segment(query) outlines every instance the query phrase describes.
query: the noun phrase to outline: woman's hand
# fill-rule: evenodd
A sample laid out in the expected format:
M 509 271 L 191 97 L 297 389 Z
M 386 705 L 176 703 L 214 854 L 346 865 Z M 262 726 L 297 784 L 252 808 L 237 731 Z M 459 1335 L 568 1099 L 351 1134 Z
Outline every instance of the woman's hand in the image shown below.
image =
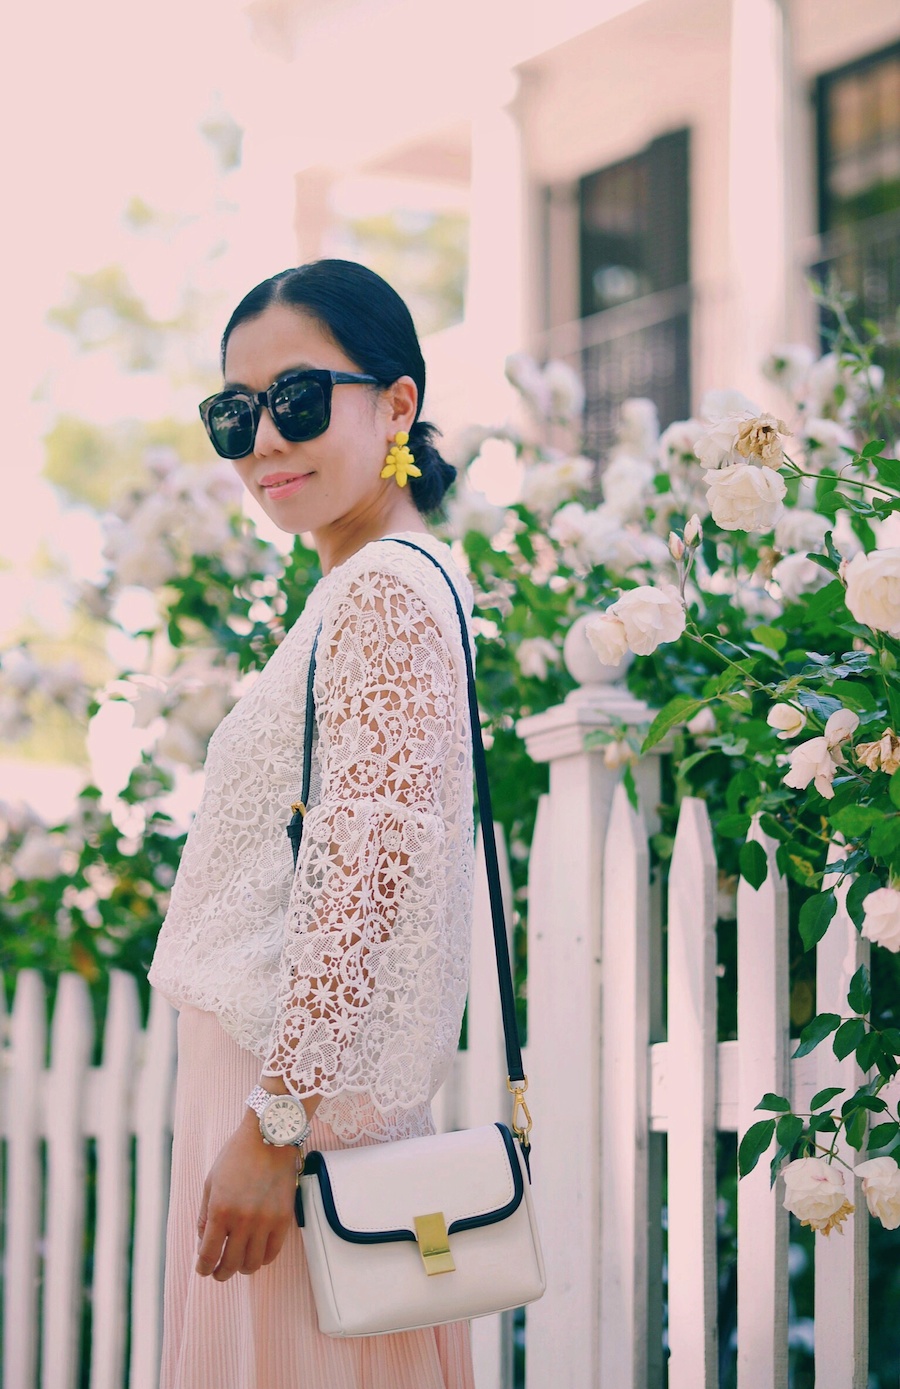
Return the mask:
M 250 1274 L 277 1258 L 293 1220 L 298 1150 L 295 1146 L 274 1147 L 263 1142 L 257 1115 L 251 1109 L 219 1153 L 205 1181 L 198 1225 L 199 1243 L 196 1272 L 204 1277 L 210 1274 L 218 1281 L 225 1281 L 237 1272 Z

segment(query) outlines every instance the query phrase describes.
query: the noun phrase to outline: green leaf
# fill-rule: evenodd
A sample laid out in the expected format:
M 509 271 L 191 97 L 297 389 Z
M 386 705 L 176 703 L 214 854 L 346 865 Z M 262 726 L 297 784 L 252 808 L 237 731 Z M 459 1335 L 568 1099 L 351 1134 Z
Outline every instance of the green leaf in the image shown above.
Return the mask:
M 804 1128 L 803 1120 L 798 1116 L 789 1113 L 776 1122 L 776 1136 L 780 1144 L 789 1150 L 793 1148 Z
M 760 625 L 751 630 L 751 634 L 758 643 L 779 653 L 787 643 L 787 636 L 778 629 L 765 625 Z
M 739 1175 L 744 1176 L 753 1170 L 762 1154 L 770 1144 L 775 1134 L 776 1121 L 772 1119 L 759 1121 L 751 1126 L 744 1135 L 740 1143 L 738 1153 Z
M 853 1011 L 858 1014 L 867 1014 L 871 1007 L 871 991 L 868 974 L 865 965 L 861 965 L 852 978 L 847 997 L 848 1004 Z
M 814 895 L 807 899 L 800 908 L 799 917 L 799 928 L 805 950 L 810 950 L 824 935 L 837 909 L 837 903 L 833 890 Z
M 745 813 L 724 814 L 715 824 L 715 829 L 720 836 L 727 838 L 737 838 L 744 839 L 749 830 L 751 821 L 750 815 Z
M 878 457 L 886 441 L 884 440 L 873 440 L 866 444 L 861 451 L 861 457 L 868 458 Z
M 833 1050 L 836 1057 L 841 1061 L 855 1050 L 865 1035 L 865 1025 L 862 1019 L 858 1018 L 845 1020 L 838 1029 L 833 1040 Z
M 900 1132 L 900 1123 L 893 1121 L 880 1124 L 871 1129 L 869 1133 L 867 1148 L 872 1149 L 887 1146 Z
M 900 816 L 893 815 L 886 818 L 873 828 L 869 842 L 869 849 L 872 854 L 880 858 L 889 858 L 893 851 L 900 846 Z
M 857 1151 L 861 1149 L 865 1136 L 867 1121 L 867 1114 L 865 1109 L 861 1108 L 855 1111 L 845 1125 L 846 1142 Z
M 799 1044 L 792 1056 L 796 1059 L 811 1052 L 822 1040 L 841 1025 L 841 1016 L 834 1013 L 817 1014 L 802 1030 Z
M 775 1185 L 779 1172 L 779 1167 L 783 1159 L 790 1156 L 790 1149 L 786 1149 L 784 1146 L 779 1146 L 770 1161 L 770 1191 Z
M 767 856 L 763 847 L 758 841 L 747 841 L 741 847 L 739 854 L 739 868 L 741 876 L 757 891 L 766 879 L 768 870 Z
M 625 766 L 622 779 L 629 801 L 635 813 L 639 813 L 639 807 L 638 794 L 634 779 L 632 767 L 630 763 Z
M 858 930 L 861 928 L 864 917 L 863 900 L 868 894 L 881 886 L 880 880 L 876 875 L 869 873 L 858 877 L 851 886 L 847 894 L 845 903 L 848 913 Z
M 843 1091 L 843 1087 L 827 1087 L 814 1095 L 811 1101 L 810 1106 L 811 1111 L 817 1110 Z
M 884 812 L 871 805 L 849 805 L 837 811 L 830 816 L 832 826 L 847 838 L 857 838 L 878 823 L 884 819 Z
M 790 1101 L 785 1097 L 779 1095 L 772 1092 L 767 1092 L 754 1108 L 758 1110 L 768 1110 L 789 1113 L 791 1109 Z
M 900 1029 L 894 1028 L 887 1028 L 882 1030 L 881 1034 L 883 1045 L 895 1056 L 900 1056 Z
M 895 807 L 900 809 L 900 771 L 892 774 L 890 778 L 888 788 L 890 800 Z
M 882 1045 L 880 1037 L 877 1031 L 869 1030 L 857 1047 L 857 1062 L 861 1069 L 865 1072 L 878 1063 L 882 1054 Z
M 894 459 L 880 458 L 872 459 L 879 479 L 894 489 L 900 489 L 900 461 Z
M 686 695 L 678 694 L 663 707 L 652 721 L 641 748 L 642 755 L 662 740 L 670 730 L 679 724 L 688 721 L 706 702 Z
M 808 1127 L 812 1133 L 823 1132 L 833 1133 L 837 1131 L 837 1124 L 835 1120 L 832 1116 L 832 1111 L 829 1110 L 824 1113 L 813 1115 L 810 1119 Z
M 844 598 L 844 585 L 838 580 L 833 580 L 807 598 L 805 604 L 807 613 L 814 621 L 840 612 L 845 607 Z M 829 563 L 825 563 L 826 557 L 811 555 L 810 558 L 816 560 L 827 568 L 834 567 Z
M 887 1108 L 887 1103 L 882 1097 L 868 1093 L 863 1089 L 847 1099 L 841 1109 L 842 1117 L 846 1118 L 858 1108 L 877 1113 L 883 1113 Z

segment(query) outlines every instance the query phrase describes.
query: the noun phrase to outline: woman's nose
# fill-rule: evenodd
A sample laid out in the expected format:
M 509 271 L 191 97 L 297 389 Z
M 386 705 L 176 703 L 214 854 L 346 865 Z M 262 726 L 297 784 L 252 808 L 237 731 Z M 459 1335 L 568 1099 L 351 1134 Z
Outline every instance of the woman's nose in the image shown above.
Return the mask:
M 254 445 L 254 455 L 263 458 L 286 451 L 287 443 L 276 427 L 267 408 L 263 406 L 260 410 L 260 415 L 257 427 Z

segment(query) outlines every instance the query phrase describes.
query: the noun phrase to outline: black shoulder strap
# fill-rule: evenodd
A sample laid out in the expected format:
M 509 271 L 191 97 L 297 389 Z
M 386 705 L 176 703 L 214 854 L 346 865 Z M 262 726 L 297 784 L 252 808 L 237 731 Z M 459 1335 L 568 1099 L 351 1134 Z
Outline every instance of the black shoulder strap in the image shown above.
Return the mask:
M 463 608 L 454 585 L 442 564 L 425 549 L 413 542 L 395 537 L 382 537 L 417 551 L 431 561 L 443 575 L 451 591 L 459 619 L 466 670 L 473 745 L 473 760 L 485 854 L 509 1081 L 511 1085 L 523 1083 L 524 1075 L 515 1009 L 515 1002 L 490 793 L 477 699 L 473 663 Z M 294 808 L 294 814 L 288 828 L 296 863 L 310 783 L 314 718 L 314 682 L 316 651 L 320 628 L 313 643 L 307 685 L 306 718 L 304 749 L 302 805 Z

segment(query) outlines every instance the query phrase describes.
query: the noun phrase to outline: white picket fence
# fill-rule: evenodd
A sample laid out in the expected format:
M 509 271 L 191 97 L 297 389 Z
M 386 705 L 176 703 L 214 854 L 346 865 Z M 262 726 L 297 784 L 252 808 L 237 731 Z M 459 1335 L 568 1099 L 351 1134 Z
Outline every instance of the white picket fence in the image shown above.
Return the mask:
M 519 725 L 533 758 L 550 763 L 550 792 L 542 798 L 529 862 L 527 1095 L 534 1119 L 533 1175 L 548 1278 L 546 1296 L 526 1309 L 526 1389 L 661 1389 L 667 1372 L 669 1389 L 714 1389 L 717 1384 L 716 1131 L 743 1131 L 760 1115 L 752 1108 L 766 1090 L 789 1094 L 801 1110 L 824 1085 L 856 1086 L 855 1058 L 838 1063 L 826 1043 L 801 1061 L 789 1060 L 786 887 L 775 870 L 773 845 L 753 829 L 769 856 L 770 876 L 757 892 L 742 881 L 738 894 L 738 1041 L 716 1042 L 717 873 L 705 804 L 689 798 L 682 805 L 670 874 L 667 918 L 668 998 L 662 996 L 663 905 L 658 883 L 649 879 L 647 837 L 657 828 L 658 752 L 635 768 L 642 813 L 636 814 L 601 752 L 583 750 L 584 733 L 607 723 L 611 713 L 639 727 L 652 713 L 615 684 L 586 684 L 560 705 Z M 72 1389 L 86 1360 L 92 1389 L 151 1389 L 156 1385 L 175 1053 L 175 1013 L 156 995 L 146 1030 L 141 1030 L 135 981 L 120 972 L 113 975 L 100 1064 L 92 1066 L 93 1030 L 85 983 L 75 974 L 61 980 L 47 1048 L 45 995 L 36 973 L 19 976 L 0 1065 L 0 1132 L 5 1144 L 3 1272 L 3 1384 L 9 1389 Z M 787 1389 L 788 1223 L 781 1178 L 771 1191 L 766 1158 L 738 1187 L 738 1389 Z M 868 1216 L 859 1191 L 843 1233 L 817 1237 L 815 1271 L 816 1389 L 867 1389 Z M 469 1000 L 468 1044 L 434 1103 L 437 1126 L 447 1129 L 508 1117 L 502 1034 L 481 846 Z M 842 910 L 817 948 L 817 1008 L 843 1013 L 850 979 L 869 949 Z M 511 1389 L 512 1315 L 472 1322 L 477 1389 Z M 85 1293 L 86 1141 L 96 1143 L 96 1210 L 89 1280 L 90 1344 L 80 1344 Z M 664 1366 L 662 1181 L 667 1169 L 668 1366 Z M 508 915 L 512 919 L 509 872 L 500 842 Z

